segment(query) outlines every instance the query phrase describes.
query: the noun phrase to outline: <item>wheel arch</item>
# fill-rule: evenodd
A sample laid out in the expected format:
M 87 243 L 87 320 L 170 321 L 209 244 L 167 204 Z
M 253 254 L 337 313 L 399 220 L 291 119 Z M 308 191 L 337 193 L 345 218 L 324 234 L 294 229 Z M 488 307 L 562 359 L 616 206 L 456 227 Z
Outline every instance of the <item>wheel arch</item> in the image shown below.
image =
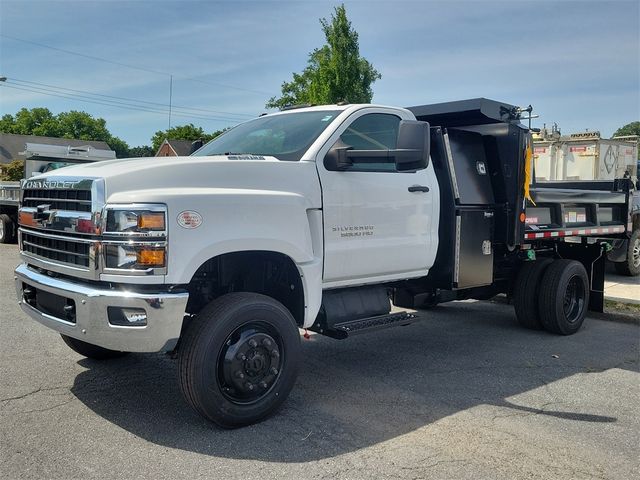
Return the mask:
M 300 327 L 304 326 L 307 303 L 305 290 L 303 269 L 287 254 L 273 250 L 238 250 L 224 253 L 214 256 L 201 263 L 193 274 L 187 287 L 189 291 L 189 301 L 187 305 L 187 313 L 196 314 L 207 304 L 225 294 L 235 292 L 248 292 L 264 294 L 280 302 L 289 310 Z

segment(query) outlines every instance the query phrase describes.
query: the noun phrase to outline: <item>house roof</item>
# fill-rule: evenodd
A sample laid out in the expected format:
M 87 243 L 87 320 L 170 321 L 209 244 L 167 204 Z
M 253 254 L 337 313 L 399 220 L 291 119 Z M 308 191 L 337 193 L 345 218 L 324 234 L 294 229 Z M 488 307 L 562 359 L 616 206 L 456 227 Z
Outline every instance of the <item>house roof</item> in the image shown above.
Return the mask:
M 19 153 L 25 150 L 25 143 L 31 143 L 77 147 L 89 145 L 100 150 L 112 150 L 106 142 L 100 141 L 81 140 L 73 139 L 26 135 L 11 134 L 5 133 L 0 133 L 0 163 L 8 163 L 16 159 L 24 159 Z
M 193 141 L 189 140 L 165 139 L 156 153 L 155 156 L 157 156 L 164 145 L 168 144 L 177 156 L 187 156 L 191 154 L 191 150 Z

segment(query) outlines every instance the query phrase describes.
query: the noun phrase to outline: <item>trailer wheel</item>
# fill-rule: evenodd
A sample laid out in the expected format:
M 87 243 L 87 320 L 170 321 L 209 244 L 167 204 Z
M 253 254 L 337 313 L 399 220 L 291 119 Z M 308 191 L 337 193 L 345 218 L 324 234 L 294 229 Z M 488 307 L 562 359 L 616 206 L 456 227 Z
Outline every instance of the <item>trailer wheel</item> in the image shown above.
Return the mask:
M 517 276 L 514 288 L 514 294 L 513 299 L 516 316 L 521 326 L 530 329 L 539 330 L 543 328 L 540 319 L 538 304 L 540 281 L 547 268 L 553 261 L 553 259 L 542 257 L 534 262 L 528 262 L 524 263 Z
M 633 231 L 627 243 L 627 249 L 625 261 L 614 263 L 614 267 L 619 274 L 630 276 L 635 276 L 640 275 L 640 228 Z
M 15 230 L 14 223 L 11 219 L 7 214 L 0 214 L 0 243 L 13 243 L 15 238 Z
M 583 265 L 575 260 L 560 259 L 553 262 L 547 269 L 542 278 L 539 297 L 539 309 L 541 322 L 545 329 L 550 332 L 563 335 L 570 335 L 576 333 L 581 327 L 587 312 L 589 301 L 589 281 L 587 273 Z
M 88 358 L 96 360 L 104 360 L 121 357 L 127 354 L 128 352 L 117 351 L 108 349 L 82 341 L 66 335 L 61 334 L 62 340 L 75 352 Z
M 267 296 L 253 293 L 230 293 L 213 301 L 201 311 L 188 327 L 181 341 L 178 370 L 181 390 L 186 401 L 195 411 L 223 428 L 234 428 L 251 424 L 263 420 L 277 410 L 288 396 L 295 382 L 300 362 L 300 334 L 294 319 L 289 310 L 279 302 Z

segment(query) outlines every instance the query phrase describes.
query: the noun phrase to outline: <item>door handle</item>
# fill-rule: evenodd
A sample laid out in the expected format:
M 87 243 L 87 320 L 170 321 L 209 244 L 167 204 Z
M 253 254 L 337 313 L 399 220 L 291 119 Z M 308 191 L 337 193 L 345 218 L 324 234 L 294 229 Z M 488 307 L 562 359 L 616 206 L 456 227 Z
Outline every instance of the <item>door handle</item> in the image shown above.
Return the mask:
M 413 186 L 409 186 L 408 189 L 409 192 L 429 192 L 429 188 L 428 186 L 414 185 Z

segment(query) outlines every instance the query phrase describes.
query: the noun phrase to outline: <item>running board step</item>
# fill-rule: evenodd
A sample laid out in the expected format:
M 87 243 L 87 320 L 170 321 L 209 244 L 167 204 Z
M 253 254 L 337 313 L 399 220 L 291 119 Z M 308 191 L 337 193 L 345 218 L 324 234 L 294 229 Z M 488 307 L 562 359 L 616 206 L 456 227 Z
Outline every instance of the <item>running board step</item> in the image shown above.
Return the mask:
M 338 339 L 343 339 L 354 335 L 397 326 L 403 326 L 408 325 L 414 321 L 417 317 L 414 313 L 403 312 L 394 313 L 345 322 L 333 325 L 333 327 L 322 332 L 325 335 Z

